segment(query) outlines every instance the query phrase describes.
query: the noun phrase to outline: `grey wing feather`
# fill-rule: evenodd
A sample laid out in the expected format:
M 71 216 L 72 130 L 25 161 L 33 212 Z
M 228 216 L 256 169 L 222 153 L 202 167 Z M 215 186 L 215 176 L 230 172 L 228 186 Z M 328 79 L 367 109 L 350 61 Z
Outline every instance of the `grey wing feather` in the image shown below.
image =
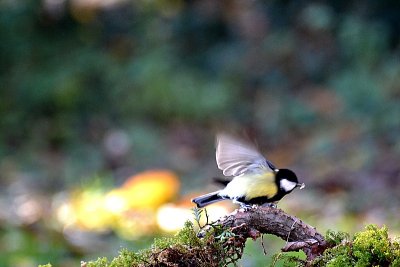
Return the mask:
M 275 168 L 272 164 L 264 158 L 254 145 L 246 143 L 231 136 L 224 134 L 219 134 L 217 137 L 216 159 L 218 168 L 222 170 L 224 175 L 229 176 L 237 176 L 241 175 L 245 173 L 251 173 L 264 172 L 267 170 L 274 170 Z

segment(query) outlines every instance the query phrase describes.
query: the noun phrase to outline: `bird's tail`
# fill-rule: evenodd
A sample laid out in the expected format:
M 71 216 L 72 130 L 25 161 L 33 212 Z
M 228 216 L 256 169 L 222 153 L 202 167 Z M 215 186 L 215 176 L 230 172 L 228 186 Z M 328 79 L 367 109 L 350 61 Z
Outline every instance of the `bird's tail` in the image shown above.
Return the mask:
M 201 208 L 213 203 L 223 200 L 225 199 L 217 194 L 221 191 L 217 191 L 215 192 L 214 192 L 197 197 L 193 199 L 192 198 L 192 202 L 196 204 L 198 208 Z

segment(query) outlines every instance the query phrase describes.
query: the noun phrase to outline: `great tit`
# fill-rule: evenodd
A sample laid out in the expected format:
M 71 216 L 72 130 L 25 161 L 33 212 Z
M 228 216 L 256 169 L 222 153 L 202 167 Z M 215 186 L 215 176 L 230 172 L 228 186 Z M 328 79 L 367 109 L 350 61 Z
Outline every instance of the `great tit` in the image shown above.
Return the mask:
M 277 169 L 271 162 L 264 158 L 254 145 L 248 143 L 226 134 L 218 134 L 216 141 L 216 161 L 219 169 L 222 170 L 225 176 L 233 176 L 233 180 L 225 182 L 225 188 L 218 191 L 196 197 L 192 201 L 200 208 L 222 200 L 229 199 L 243 207 L 249 207 L 253 205 L 261 205 L 265 204 L 272 205 L 281 199 L 287 194 L 291 192 L 297 187 L 301 189 L 305 187 L 304 183 L 299 183 L 296 174 L 292 171 L 288 169 Z

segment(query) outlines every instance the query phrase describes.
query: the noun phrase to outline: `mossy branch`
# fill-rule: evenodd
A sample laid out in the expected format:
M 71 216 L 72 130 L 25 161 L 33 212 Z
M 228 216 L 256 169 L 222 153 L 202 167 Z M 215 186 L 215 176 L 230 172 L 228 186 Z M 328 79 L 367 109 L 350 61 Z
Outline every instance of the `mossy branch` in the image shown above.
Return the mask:
M 119 255 L 111 261 L 104 257 L 94 261 L 82 262 L 81 267 L 122 267 L 177 266 L 218 267 L 235 265 L 242 256 L 245 243 L 248 238 L 256 239 L 263 234 L 270 234 L 275 235 L 287 241 L 282 249 L 284 252 L 303 250 L 307 256 L 307 260 L 302 260 L 295 257 L 287 256 L 280 253 L 276 255 L 272 266 L 275 266 L 276 261 L 282 259 L 286 262 L 297 263 L 297 266 L 331 267 L 352 266 L 400 266 L 400 245 L 398 237 L 390 240 L 387 227 L 378 228 L 374 225 L 367 225 L 365 231 L 356 233 L 352 239 L 348 233 L 328 231 L 325 239 L 315 228 L 288 214 L 279 209 L 260 207 L 246 211 L 239 210 L 212 223 L 207 222 L 206 227 L 201 227 L 201 231 L 197 232 L 191 222 L 186 222 L 185 227 L 173 237 L 155 239 L 151 248 L 137 252 L 129 251 L 125 249 L 121 250 Z M 196 215 L 200 215 L 201 210 L 195 210 Z M 52 267 L 48 264 L 43 266 Z
M 321 234 L 317 232 L 315 228 L 305 223 L 299 219 L 286 213 L 280 209 L 268 207 L 260 207 L 245 211 L 241 210 L 237 210 L 233 213 L 220 219 L 215 223 L 225 228 L 230 228 L 234 234 L 241 237 L 240 240 L 245 240 L 248 238 L 256 239 L 262 234 L 271 234 L 281 238 L 287 242 L 282 251 L 286 252 L 303 250 L 307 256 L 308 261 L 312 260 L 323 253 L 323 252 L 329 245 Z
M 125 250 L 110 263 L 105 257 L 93 262 L 84 262 L 83 266 L 87 267 L 120 266 L 182 266 L 217 267 L 235 264 L 242 256 L 247 238 L 257 239 L 263 234 L 271 234 L 280 237 L 287 242 L 282 251 L 296 251 L 303 250 L 307 256 L 307 260 L 301 263 L 307 266 L 328 247 L 328 243 L 321 234 L 317 232 L 315 228 L 290 215 L 279 209 L 267 207 L 259 207 L 249 210 L 237 210 L 231 214 L 221 218 L 215 222 L 207 222 L 205 226 L 201 226 L 199 222 L 200 232 L 195 231 L 193 224 L 187 221 L 184 228 L 173 237 L 156 239 L 150 249 L 144 250 L 136 253 Z M 195 218 L 199 219 L 203 210 L 194 209 Z

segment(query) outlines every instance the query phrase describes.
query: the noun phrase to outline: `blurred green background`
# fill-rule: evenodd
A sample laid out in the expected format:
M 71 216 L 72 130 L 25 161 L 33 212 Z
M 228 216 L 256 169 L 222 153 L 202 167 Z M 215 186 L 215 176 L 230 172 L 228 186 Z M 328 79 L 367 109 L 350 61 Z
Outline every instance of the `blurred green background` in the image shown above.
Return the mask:
M 354 232 L 363 228 L 365 223 L 387 224 L 392 235 L 399 235 L 400 178 L 400 3 L 396 1 L 230 1 L 200 0 L 196 1 L 60 0 L 0 0 L 0 265 L 23 267 L 51 262 L 57 266 L 79 266 L 80 260 L 95 259 L 99 256 L 115 256 L 121 247 L 136 249 L 150 246 L 153 237 L 167 235 L 168 218 L 190 215 L 190 197 L 214 189 L 210 178 L 221 175 L 215 164 L 214 137 L 218 131 L 234 132 L 256 141 L 265 155 L 278 166 L 292 168 L 306 185 L 305 190 L 295 192 L 281 201 L 279 207 L 315 226 L 323 233 L 328 229 Z M 242 266 L 265 266 L 269 257 L 263 255 L 260 243 L 251 241 L 241 262 Z M 273 238 L 265 240 L 269 256 L 277 251 L 284 242 Z

